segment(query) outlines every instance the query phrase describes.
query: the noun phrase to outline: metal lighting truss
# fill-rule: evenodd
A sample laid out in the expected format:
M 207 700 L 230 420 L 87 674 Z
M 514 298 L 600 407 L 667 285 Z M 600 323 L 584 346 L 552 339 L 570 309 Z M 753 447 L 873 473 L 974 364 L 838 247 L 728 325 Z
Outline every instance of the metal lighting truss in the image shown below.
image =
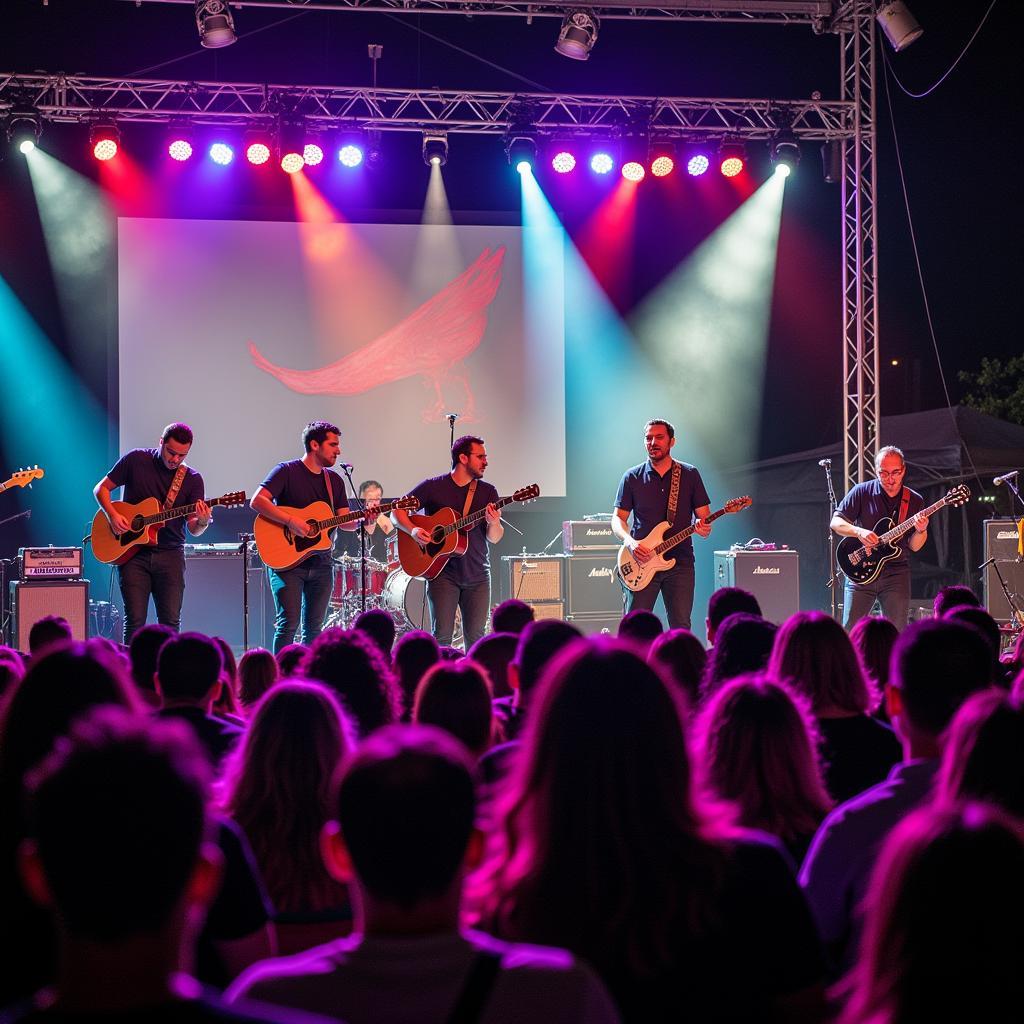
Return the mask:
M 800 100 L 610 96 L 427 89 L 414 90 L 159 80 L 40 73 L 24 75 L 0 72 L 0 115 L 33 109 L 42 119 L 55 122 L 89 122 L 98 118 L 157 123 L 180 121 L 223 126 L 267 126 L 281 113 L 300 115 L 315 126 L 391 131 L 505 134 L 513 124 L 527 125 L 543 135 L 610 136 L 641 123 L 662 137 L 694 141 L 725 140 L 737 142 L 767 140 L 785 126 L 802 142 L 837 142 L 841 147 L 844 485 L 847 489 L 870 473 L 879 442 L 878 261 L 876 202 L 875 115 L 876 51 L 873 0 L 833 2 L 748 2 L 677 0 L 650 10 L 612 2 L 596 8 L 601 15 L 653 20 L 668 16 L 691 20 L 771 20 L 803 24 L 838 34 L 840 49 L 840 99 L 805 98 Z M 477 0 L 471 4 L 434 0 L 394 0 L 396 10 L 543 16 L 564 11 L 564 5 Z M 392 0 L 311 1 L 303 9 L 384 9 Z M 301 6 L 277 0 L 246 0 L 245 6 Z

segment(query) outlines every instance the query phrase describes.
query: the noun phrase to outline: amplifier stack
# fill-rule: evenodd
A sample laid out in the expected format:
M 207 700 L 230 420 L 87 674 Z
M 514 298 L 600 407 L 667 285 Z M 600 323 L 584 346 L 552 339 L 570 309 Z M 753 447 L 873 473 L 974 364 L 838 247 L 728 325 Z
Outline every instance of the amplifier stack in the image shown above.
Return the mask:
M 1013 611 L 1008 602 L 999 579 L 1000 575 L 1009 592 L 1020 608 L 1024 609 L 1024 562 L 1020 554 L 1020 532 L 1018 522 L 1010 519 L 984 521 L 984 546 L 985 566 L 983 578 L 984 607 L 1000 625 L 1009 624 L 1013 618 Z
M 89 635 L 89 581 L 83 578 L 83 548 L 27 547 L 18 550 L 19 579 L 10 583 L 10 606 L 12 613 L 12 642 L 19 650 L 29 651 L 28 638 L 33 623 L 47 616 L 61 616 L 69 622 L 75 640 L 86 640 Z

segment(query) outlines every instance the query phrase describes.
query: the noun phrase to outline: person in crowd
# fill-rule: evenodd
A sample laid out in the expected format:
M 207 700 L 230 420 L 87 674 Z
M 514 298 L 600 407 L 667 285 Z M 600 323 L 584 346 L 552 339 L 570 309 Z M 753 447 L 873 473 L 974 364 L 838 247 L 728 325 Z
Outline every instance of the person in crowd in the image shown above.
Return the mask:
M 895 829 L 881 851 L 869 888 L 863 945 L 845 991 L 849 995 L 839 1024 L 915 1024 L 926 1021 L 1007 1021 L 1018 1018 L 1024 999 L 1024 838 L 1019 822 L 992 808 L 970 802 L 965 805 L 919 809 Z
M 886 697 L 889 714 L 902 745 L 903 759 L 883 782 L 833 809 L 816 834 L 799 875 L 823 939 L 838 971 L 843 972 L 852 964 L 861 925 L 860 908 L 880 845 L 896 824 L 930 796 L 947 730 L 955 713 L 972 694 L 989 687 L 989 652 L 982 635 L 967 625 L 947 620 L 924 619 L 909 625 L 894 648 L 892 674 Z
M 275 654 L 278 664 L 281 678 L 287 678 L 297 673 L 299 665 L 308 652 L 308 646 L 301 643 L 292 643 L 284 646 Z
M 617 635 L 619 639 L 634 646 L 645 657 L 651 645 L 664 631 L 663 623 L 654 612 L 643 608 L 637 608 L 625 614 L 619 624 Z
M 0 701 L 13 686 L 23 678 L 25 671 L 24 662 L 19 652 L 10 647 L 0 645 Z
M 134 632 L 129 647 L 129 654 L 132 679 L 140 696 L 147 705 L 156 708 L 160 707 L 160 697 L 156 690 L 155 681 L 158 652 L 166 641 L 177 634 L 173 627 L 157 623 L 152 623 L 143 626 Z
M 893 623 L 881 616 L 867 616 L 857 622 L 850 631 L 850 639 L 854 647 L 863 675 L 874 691 L 883 694 L 888 683 L 892 650 L 900 633 Z M 876 715 L 881 718 L 885 715 L 881 704 L 876 710 Z
M 492 693 L 495 698 L 512 696 L 513 691 L 508 679 L 508 668 L 515 654 L 521 632 L 517 633 L 492 632 L 479 639 L 467 652 L 467 658 L 475 662 L 486 670 L 491 683 Z
M 1001 642 L 1001 635 L 998 624 L 988 612 L 979 607 L 961 605 L 949 609 L 942 617 L 965 623 L 979 630 L 985 638 L 989 648 L 991 657 L 991 673 L 993 683 L 1008 688 L 1009 684 L 1005 671 L 1000 660 Z
M 699 701 L 700 681 L 705 669 L 708 656 L 707 651 L 694 634 L 687 629 L 668 630 L 655 639 L 648 652 L 648 662 L 666 673 L 684 699 L 688 708 L 695 708 Z
M 393 654 L 394 670 L 397 676 L 402 698 L 402 721 L 410 721 L 416 688 L 425 672 L 440 660 L 440 649 L 432 634 L 423 630 L 414 630 L 403 635 L 396 643 Z
M 70 735 L 31 775 L 29 785 L 29 837 L 20 854 L 22 875 L 34 899 L 53 913 L 59 949 L 54 983 L 0 1017 L 7 1024 L 30 1024 L 37 1021 L 130 1021 L 246 1022 L 289 1021 L 287 1014 L 230 1008 L 181 969 L 192 960 L 198 923 L 220 884 L 222 856 L 211 841 L 206 809 L 208 768 L 188 730 L 176 723 L 157 723 L 117 708 L 104 706 L 73 726 Z
M 933 615 L 937 618 L 943 617 L 947 611 L 953 608 L 962 606 L 981 607 L 981 601 L 970 587 L 962 585 L 948 585 L 941 588 L 933 599 Z
M 444 645 L 439 648 L 440 655 L 440 659 L 444 661 L 458 661 L 465 657 L 465 652 L 457 647 L 450 645 Z
M 401 704 L 397 683 L 375 644 L 364 634 L 355 630 L 347 631 L 333 626 L 319 636 L 299 667 L 300 674 L 309 679 L 322 681 L 335 693 L 360 738 L 364 738 L 376 729 L 400 720 Z
M 872 716 L 879 698 L 862 673 L 854 648 L 846 631 L 831 617 L 821 612 L 800 612 L 790 617 L 778 630 L 768 669 L 774 677 L 786 680 L 809 700 L 821 736 L 826 786 L 834 800 L 841 802 L 884 780 L 901 755 L 900 743 L 890 727 Z
M 214 714 L 239 726 L 244 725 L 244 718 L 239 699 L 238 673 L 237 662 L 232 648 L 225 638 L 218 636 L 210 637 L 220 650 L 222 659 L 221 686 L 212 709 Z
M 257 704 L 244 737 L 226 766 L 221 807 L 246 835 L 273 906 L 280 951 L 289 952 L 347 932 L 351 925 L 351 908 L 345 888 L 327 872 L 320 854 L 320 832 L 332 813 L 329 798 L 332 778 L 344 755 L 354 747 L 354 737 L 336 698 L 328 688 L 318 683 L 289 680 L 274 687 Z
M 359 614 L 354 622 L 354 628 L 369 637 L 377 646 L 386 662 L 390 664 L 395 636 L 395 623 L 393 617 L 386 610 L 379 608 L 369 608 Z
M 767 838 L 735 832 L 695 790 L 680 706 L 672 688 L 634 652 L 615 641 L 593 638 L 569 646 L 549 667 L 530 717 L 520 761 L 501 802 L 490 851 L 475 881 L 474 901 L 482 925 L 505 939 L 562 945 L 594 966 L 611 991 L 626 1022 L 699 1021 L 816 1021 L 824 1018 L 824 960 L 810 915 L 781 849 Z
M 474 758 L 478 759 L 489 750 L 495 739 L 495 730 L 490 682 L 484 670 L 468 657 L 456 663 L 439 663 L 427 671 L 417 688 L 413 711 L 413 721 L 418 724 L 437 726 L 460 740 Z
M 349 757 L 338 780 L 332 802 L 337 818 L 325 829 L 324 854 L 330 872 L 352 887 L 357 924 L 352 935 L 304 953 L 255 965 L 227 991 L 228 1001 L 251 997 L 271 1004 L 340 1016 L 351 1024 L 389 1024 L 400 1021 L 477 1021 L 481 1024 L 512 1024 L 532 1020 L 553 1024 L 611 1024 L 619 1019 L 605 991 L 589 969 L 565 951 L 510 944 L 458 927 L 464 876 L 479 861 L 482 841 L 473 827 L 476 813 L 471 758 L 457 741 L 441 730 L 420 726 L 392 726 L 374 733 Z
M 742 588 L 730 586 L 715 589 L 710 598 L 705 623 L 708 647 L 714 646 L 716 634 L 722 623 L 729 615 L 740 612 L 759 617 L 763 616 L 759 602 L 754 594 Z
M 239 686 L 239 701 L 244 714 L 248 717 L 256 704 L 269 689 L 277 682 L 281 675 L 278 663 L 271 652 L 263 648 L 251 648 L 243 654 L 238 666 Z
M 496 633 L 509 633 L 519 635 L 535 618 L 535 610 L 530 604 L 515 598 L 510 598 L 500 603 L 493 609 L 491 617 L 492 625 L 492 631 Z
M 212 714 L 213 704 L 222 685 L 223 662 L 220 649 L 214 640 L 200 633 L 182 633 L 165 642 L 158 654 L 156 683 L 163 703 L 158 714 L 161 718 L 171 718 L 187 722 L 201 743 L 214 770 L 218 771 L 225 757 L 242 736 L 243 727 Z
M 768 664 L 778 627 L 757 615 L 735 611 L 720 623 L 715 635 L 716 642 L 708 653 L 700 688 L 702 701 L 708 697 L 725 682 L 740 675 L 762 671 Z
M 799 866 L 814 834 L 832 805 L 822 778 L 813 716 L 804 698 L 779 681 L 763 674 L 742 676 L 728 682 L 712 695 L 696 723 L 694 747 L 704 753 L 700 766 L 708 789 L 714 797 L 727 801 L 736 809 L 738 823 L 747 828 L 758 829 L 778 837 Z
M 47 615 L 34 622 L 29 631 L 28 641 L 29 645 L 29 652 L 32 657 L 37 657 L 50 647 L 71 641 L 73 637 L 71 626 L 66 617 L 54 615 Z

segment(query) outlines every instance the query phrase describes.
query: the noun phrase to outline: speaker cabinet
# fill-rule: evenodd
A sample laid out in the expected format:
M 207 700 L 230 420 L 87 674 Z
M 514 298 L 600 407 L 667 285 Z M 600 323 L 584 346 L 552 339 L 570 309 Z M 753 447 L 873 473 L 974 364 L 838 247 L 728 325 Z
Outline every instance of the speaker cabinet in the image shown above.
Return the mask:
M 1009 622 L 1013 616 L 996 572 L 996 566 L 1010 592 L 1024 610 L 1024 563 L 1018 560 L 1019 531 L 1015 520 L 985 520 L 984 525 L 984 543 L 985 561 L 995 558 L 996 565 L 986 565 L 983 577 L 984 608 L 1000 623 Z
M 754 594 L 760 604 L 764 618 L 778 624 L 799 610 L 799 557 L 797 552 L 788 550 L 754 551 L 715 551 L 715 589 L 730 586 L 740 587 Z
M 561 602 L 563 598 L 563 565 L 566 560 L 564 556 L 559 555 L 549 556 L 505 556 L 509 574 L 509 596 L 531 604 L 538 602 Z
M 186 554 L 186 582 L 181 621 L 181 631 L 195 631 L 224 638 L 236 653 L 243 650 L 243 590 L 241 560 L 239 555 L 218 556 Z M 250 564 L 248 571 L 249 615 L 249 646 L 270 648 L 273 640 L 275 613 L 272 594 L 265 568 Z
M 603 554 L 577 554 L 567 559 L 567 614 L 573 621 L 581 616 L 622 616 L 622 589 L 616 574 L 617 550 Z
M 552 619 L 563 620 L 565 617 L 563 602 L 560 601 L 556 602 L 529 602 L 534 612 L 534 617 L 535 621 L 547 619 Z
M 12 582 L 10 586 L 10 599 L 13 616 L 13 638 L 16 648 L 26 653 L 29 649 L 28 638 L 32 625 L 41 618 L 51 615 L 64 617 L 70 624 L 74 640 L 88 639 L 89 608 L 89 580 L 68 581 Z

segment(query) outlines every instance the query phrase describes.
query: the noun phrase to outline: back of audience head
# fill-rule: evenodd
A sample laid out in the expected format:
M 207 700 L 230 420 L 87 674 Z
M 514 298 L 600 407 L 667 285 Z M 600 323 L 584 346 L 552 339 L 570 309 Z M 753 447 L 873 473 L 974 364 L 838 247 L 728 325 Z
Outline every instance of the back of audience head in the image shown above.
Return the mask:
M 0 645 L 0 703 L 5 695 L 19 681 L 23 678 L 25 671 L 24 663 L 20 653 L 12 648 Z
M 527 701 L 541 679 L 543 671 L 559 652 L 583 635 L 577 628 L 566 622 L 556 619 L 545 619 L 536 621 L 527 626 L 519 638 L 514 659 L 510 666 L 518 701 L 521 705 Z
M 646 656 L 651 644 L 663 633 L 664 629 L 662 622 L 654 612 L 642 609 L 636 609 L 625 614 L 619 624 L 617 635 L 619 639 L 630 644 Z
M 958 711 L 950 727 L 944 750 L 936 791 L 937 799 L 949 803 L 967 800 L 977 800 L 996 805 L 1024 822 L 1024 704 L 996 687 L 972 695 Z
M 925 619 L 911 624 L 902 632 L 893 652 L 890 685 L 887 694 L 890 714 L 902 736 L 908 740 L 914 735 L 938 741 L 963 703 L 974 693 L 987 688 L 990 683 L 990 662 L 988 645 L 980 632 L 967 624 L 946 619 Z
M 294 643 L 283 646 L 275 655 L 279 667 L 280 677 L 285 678 L 297 674 L 299 665 L 308 652 L 309 648 L 305 644 Z
M 741 613 L 761 617 L 762 610 L 756 596 L 742 587 L 720 587 L 713 592 L 709 600 L 706 621 L 707 640 L 709 645 L 713 645 L 718 630 L 725 618 L 734 613 Z
M 321 829 L 332 813 L 330 801 L 331 781 L 344 755 L 356 744 L 335 695 L 323 684 L 289 679 L 271 688 L 256 705 L 243 739 L 229 759 L 224 781 L 224 809 L 247 834 L 275 908 L 282 913 L 327 909 L 339 903 L 337 885 L 327 876 L 320 853 L 319 840 Z
M 900 632 L 889 619 L 881 616 L 867 616 L 856 623 L 850 632 L 850 637 L 865 677 L 872 682 L 879 693 L 883 692 L 885 686 L 888 682 L 892 651 Z
M 401 702 L 397 684 L 378 647 L 364 634 L 354 630 L 346 631 L 340 628 L 332 628 L 320 634 L 299 666 L 302 674 L 309 678 L 321 681 L 333 690 L 355 727 L 359 737 L 366 737 L 376 729 L 400 720 Z
M 978 597 L 971 588 L 963 585 L 947 585 L 940 589 L 933 600 L 933 617 L 942 618 L 946 612 L 956 607 L 965 606 L 980 607 L 981 603 Z
M 475 800 L 471 758 L 461 744 L 442 730 L 426 726 L 393 726 L 380 730 L 361 744 L 345 763 L 336 783 L 333 802 L 337 820 L 334 839 L 327 841 L 328 851 L 340 834 L 361 890 L 375 901 L 412 913 L 423 904 L 448 896 L 460 884 L 474 826 Z
M 769 663 L 769 672 L 774 676 L 791 682 L 796 689 L 807 697 L 816 716 L 826 717 L 833 714 L 870 713 L 877 705 L 879 696 L 862 672 L 853 646 L 845 630 L 834 618 L 822 612 L 798 612 L 785 621 L 777 634 Z
M 179 723 L 149 721 L 118 708 L 102 708 L 79 720 L 29 779 L 29 834 L 35 847 L 23 854 L 23 868 L 33 894 L 51 904 L 64 935 L 105 945 L 121 944 L 143 934 L 159 932 L 171 923 L 184 927 L 184 903 L 199 887 L 212 899 L 217 874 L 200 855 L 206 832 L 207 768 L 194 740 Z
M 494 733 L 491 687 L 485 671 L 469 658 L 455 663 L 440 663 L 429 669 L 422 679 L 416 691 L 412 720 L 419 724 L 439 727 L 459 739 L 475 758 L 479 758 L 491 745 Z
M 52 615 L 47 615 L 34 622 L 30 628 L 28 637 L 29 651 L 33 656 L 37 656 L 48 648 L 58 644 L 69 642 L 73 639 L 72 629 L 67 619 L 62 616 Z
M 452 645 L 444 645 L 439 648 L 440 655 L 440 659 L 446 661 L 457 661 L 466 656 L 465 652 Z
M 390 664 L 395 636 L 395 622 L 391 615 L 383 609 L 377 608 L 369 608 L 359 614 L 354 622 L 354 628 L 368 636 L 376 645 L 387 663 Z
M 395 646 L 393 653 L 394 669 L 397 675 L 403 702 L 403 721 L 410 718 L 416 689 L 425 672 L 440 660 L 440 650 L 436 640 L 430 633 L 423 630 L 415 630 L 401 636 Z
M 180 634 L 166 641 L 159 651 L 157 663 L 157 682 L 164 704 L 180 703 L 208 707 L 216 697 L 222 683 L 223 663 L 221 649 L 214 639 L 196 632 L 189 632 Z
M 700 682 L 704 672 L 708 656 L 707 651 L 694 634 L 686 629 L 672 629 L 661 634 L 650 647 L 647 658 L 649 662 L 659 668 L 675 685 L 679 693 L 684 697 L 687 707 L 695 708 L 699 700 Z
M 496 633 L 510 633 L 520 635 L 527 625 L 535 620 L 535 612 L 533 607 L 525 602 L 514 598 L 503 601 L 495 607 L 492 613 L 492 630 Z
M 240 704 L 248 713 L 260 699 L 280 678 L 280 669 L 277 661 L 271 652 L 263 648 L 251 648 L 243 654 L 238 667 Z
M 1001 636 L 998 624 L 988 612 L 979 607 L 961 605 L 952 608 L 943 615 L 944 619 L 965 623 L 976 629 L 983 635 L 990 650 L 991 672 L 992 683 L 1003 684 L 1005 680 L 999 659 L 1001 644 Z
M 240 718 L 242 713 L 238 698 L 238 677 L 237 662 L 231 646 L 224 637 L 217 636 L 210 637 L 217 646 L 222 656 L 221 686 L 217 692 L 212 710 L 214 714 Z
M 159 700 L 155 687 L 155 676 L 157 668 L 157 659 L 160 648 L 177 633 L 171 626 L 155 623 L 143 626 L 133 634 L 129 648 L 132 679 L 144 698 Z
M 482 666 L 487 672 L 494 698 L 511 696 L 513 691 L 508 679 L 508 665 L 513 660 L 518 644 L 519 636 L 513 633 L 493 632 L 482 637 L 475 642 L 467 653 L 467 658 Z
M 996 809 L 975 803 L 949 808 L 927 807 L 906 818 L 886 840 L 873 871 L 867 900 L 866 921 L 859 959 L 848 984 L 852 991 L 840 1024 L 914 1024 L 921 1021 L 1010 1020 L 1024 1002 L 1024 974 L 1020 966 L 1024 945 L 1020 934 L 1024 913 L 1024 845 L 1020 825 Z
M 809 840 L 832 805 L 824 784 L 817 751 L 817 730 L 806 700 L 784 683 L 763 674 L 750 674 L 728 681 L 707 700 L 696 725 L 694 748 L 703 751 L 703 772 L 714 795 L 731 803 L 739 811 L 739 821 L 744 827 L 765 830 L 793 847 Z
M 727 680 L 744 674 L 763 670 L 768 664 L 778 629 L 776 625 L 756 615 L 740 612 L 735 612 L 726 617 L 720 624 L 716 632 L 714 645 L 709 652 L 701 685 L 701 695 L 704 700 Z

